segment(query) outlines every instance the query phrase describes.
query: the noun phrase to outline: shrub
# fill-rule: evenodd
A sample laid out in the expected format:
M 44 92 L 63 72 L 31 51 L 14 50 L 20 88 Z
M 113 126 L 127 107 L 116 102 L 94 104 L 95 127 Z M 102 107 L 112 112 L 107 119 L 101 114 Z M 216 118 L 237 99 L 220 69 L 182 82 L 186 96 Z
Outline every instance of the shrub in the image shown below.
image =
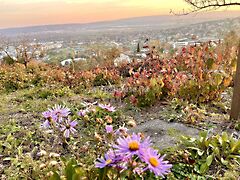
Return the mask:
M 201 132 L 199 138 L 183 137 L 183 143 L 182 152 L 180 149 L 173 157 L 173 161 L 177 162 L 175 163 L 172 170 L 176 177 L 181 179 L 182 178 L 190 177 L 194 178 L 201 177 L 215 177 L 219 176 L 219 177 L 223 176 L 226 170 L 239 172 L 240 162 L 240 140 L 234 138 L 232 135 L 230 137 L 225 131 L 220 135 L 209 135 L 208 132 Z

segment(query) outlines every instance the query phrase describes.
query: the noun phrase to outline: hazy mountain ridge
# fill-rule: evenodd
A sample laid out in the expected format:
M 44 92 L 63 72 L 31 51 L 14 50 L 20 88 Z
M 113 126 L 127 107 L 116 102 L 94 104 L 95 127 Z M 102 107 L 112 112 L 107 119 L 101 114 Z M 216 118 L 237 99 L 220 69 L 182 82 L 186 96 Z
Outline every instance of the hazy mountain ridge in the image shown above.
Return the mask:
M 70 24 L 48 25 L 28 27 L 11 28 L 5 29 L 0 29 L 0 34 L 4 36 L 13 36 L 26 35 L 37 34 L 58 33 L 72 33 L 90 31 L 96 31 L 118 30 L 122 28 L 137 29 L 141 27 L 146 28 L 157 28 L 162 29 L 169 28 L 178 27 L 186 25 L 195 24 L 203 22 L 220 20 L 230 18 L 235 18 L 240 17 L 240 11 L 235 11 L 233 12 L 229 11 L 224 12 L 213 12 L 197 14 L 193 14 L 185 16 L 175 16 L 171 15 L 157 16 L 137 17 L 135 18 L 123 19 L 112 21 L 99 22 L 84 24 Z

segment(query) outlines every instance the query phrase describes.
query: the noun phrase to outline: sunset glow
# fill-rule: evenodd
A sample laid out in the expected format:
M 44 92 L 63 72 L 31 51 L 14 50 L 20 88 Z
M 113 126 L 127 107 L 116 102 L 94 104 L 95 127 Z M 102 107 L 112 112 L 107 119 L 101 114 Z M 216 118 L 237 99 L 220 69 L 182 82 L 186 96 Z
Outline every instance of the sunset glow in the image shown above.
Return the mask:
M 100 21 L 111 20 L 125 18 L 142 16 L 159 15 L 168 15 L 171 8 L 177 11 L 190 8 L 183 0 L 172 0 L 168 1 L 164 0 L 33 0 L 0 0 L 0 16 L 0 28 L 35 25 L 50 24 L 78 23 L 82 23 Z M 231 8 L 231 10 L 240 10 L 239 6 L 234 8 Z

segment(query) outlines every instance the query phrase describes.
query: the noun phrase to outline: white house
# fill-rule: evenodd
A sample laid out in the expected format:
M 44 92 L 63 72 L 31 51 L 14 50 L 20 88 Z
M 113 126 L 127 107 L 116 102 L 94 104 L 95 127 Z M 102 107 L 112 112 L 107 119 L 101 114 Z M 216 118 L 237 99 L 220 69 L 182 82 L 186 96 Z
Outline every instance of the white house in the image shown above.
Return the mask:
M 132 62 L 131 58 L 127 55 L 121 53 L 119 57 L 118 57 L 114 60 L 114 64 L 115 66 L 119 66 L 120 64 L 125 62 L 126 63 L 131 63 Z
M 66 66 L 71 64 L 72 63 L 72 59 L 68 59 L 64 60 L 60 62 L 62 66 Z

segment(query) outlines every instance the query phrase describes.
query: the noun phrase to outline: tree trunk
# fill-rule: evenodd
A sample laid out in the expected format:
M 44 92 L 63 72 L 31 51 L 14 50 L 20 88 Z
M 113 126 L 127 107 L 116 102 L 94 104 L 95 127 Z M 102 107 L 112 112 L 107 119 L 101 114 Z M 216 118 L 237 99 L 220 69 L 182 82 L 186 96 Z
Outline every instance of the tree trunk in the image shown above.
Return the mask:
M 237 67 L 236 73 L 234 81 L 234 87 L 232 101 L 231 109 L 230 120 L 238 120 L 238 119 L 240 112 L 240 44 L 239 42 L 238 50 Z
M 25 69 L 27 69 L 27 65 L 28 61 L 27 51 L 25 49 L 24 54 L 24 62 L 23 63 L 25 67 Z

